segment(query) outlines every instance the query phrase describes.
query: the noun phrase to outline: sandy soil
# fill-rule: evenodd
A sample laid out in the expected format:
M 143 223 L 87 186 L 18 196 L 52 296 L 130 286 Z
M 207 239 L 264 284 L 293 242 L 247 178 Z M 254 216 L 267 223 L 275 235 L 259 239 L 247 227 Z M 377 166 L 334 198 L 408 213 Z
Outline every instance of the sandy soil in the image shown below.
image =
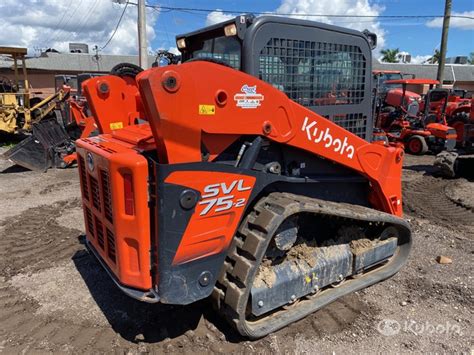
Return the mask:
M 432 175 L 432 156 L 408 157 L 404 174 L 404 208 L 413 230 L 413 250 L 408 264 L 394 277 L 367 289 L 345 297 L 301 321 L 258 341 L 249 341 L 240 337 L 214 313 L 206 300 L 186 307 L 173 307 L 141 303 L 122 294 L 96 262 L 84 249 L 82 235 L 84 231 L 77 172 L 74 170 L 51 170 L 46 173 L 25 171 L 0 160 L 0 349 L 5 353 L 33 353 L 56 352 L 76 353 L 114 351 L 120 353 L 165 352 L 178 353 L 315 353 L 340 353 L 407 352 L 470 353 L 473 348 L 473 252 L 474 211 L 455 201 L 465 193 L 457 190 L 472 191 L 474 182 L 438 179 Z M 440 265 L 435 260 L 440 254 L 452 258 L 452 264 Z

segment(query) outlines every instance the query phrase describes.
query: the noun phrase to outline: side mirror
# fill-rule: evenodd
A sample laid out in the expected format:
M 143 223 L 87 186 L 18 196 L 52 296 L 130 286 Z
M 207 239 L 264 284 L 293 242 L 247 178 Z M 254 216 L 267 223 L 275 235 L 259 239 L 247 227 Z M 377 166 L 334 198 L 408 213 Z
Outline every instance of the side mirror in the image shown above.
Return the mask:
M 377 36 L 376 34 L 369 31 L 370 30 L 365 29 L 362 33 L 365 35 L 368 40 L 370 46 L 372 50 L 376 48 L 377 44 Z

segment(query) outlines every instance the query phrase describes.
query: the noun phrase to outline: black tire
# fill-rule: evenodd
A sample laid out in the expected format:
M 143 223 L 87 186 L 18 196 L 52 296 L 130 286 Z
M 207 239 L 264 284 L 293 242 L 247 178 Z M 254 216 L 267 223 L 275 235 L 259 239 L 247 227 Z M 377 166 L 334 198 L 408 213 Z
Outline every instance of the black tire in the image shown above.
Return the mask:
M 458 112 L 448 120 L 448 125 L 450 125 L 456 122 L 468 123 L 469 121 L 469 113 L 467 112 Z
M 130 63 L 119 63 L 113 67 L 110 73 L 117 76 L 122 77 L 130 77 L 134 79 L 136 75 L 143 71 L 143 68 L 134 64 Z
M 406 151 L 411 154 L 414 155 L 421 155 L 426 154 L 428 150 L 428 146 L 424 137 L 417 135 L 413 135 L 415 136 L 410 137 L 405 144 Z
M 469 114 L 466 112 L 459 112 L 453 116 L 452 117 L 448 122 L 448 125 L 456 130 L 457 137 L 456 140 L 456 147 L 461 148 L 465 146 L 467 142 L 463 141 L 465 140 L 464 134 L 465 136 L 465 124 L 469 124 L 470 118 Z

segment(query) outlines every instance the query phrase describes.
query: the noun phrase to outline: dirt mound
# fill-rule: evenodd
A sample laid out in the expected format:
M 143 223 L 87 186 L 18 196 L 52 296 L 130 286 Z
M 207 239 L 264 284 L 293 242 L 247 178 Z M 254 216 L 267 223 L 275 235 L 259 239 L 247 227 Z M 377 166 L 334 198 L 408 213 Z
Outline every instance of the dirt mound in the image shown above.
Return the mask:
M 464 194 L 466 187 L 458 191 L 459 187 L 452 181 L 430 176 L 424 176 L 422 178 L 411 181 L 403 182 L 403 187 L 404 209 L 407 213 L 425 218 L 442 225 L 457 228 L 457 225 L 461 226 L 465 225 L 474 226 L 474 210 L 467 208 L 463 205 L 454 201 L 453 194 Z M 472 191 L 472 185 L 467 191 Z M 474 183 L 465 182 L 468 184 L 474 185 Z

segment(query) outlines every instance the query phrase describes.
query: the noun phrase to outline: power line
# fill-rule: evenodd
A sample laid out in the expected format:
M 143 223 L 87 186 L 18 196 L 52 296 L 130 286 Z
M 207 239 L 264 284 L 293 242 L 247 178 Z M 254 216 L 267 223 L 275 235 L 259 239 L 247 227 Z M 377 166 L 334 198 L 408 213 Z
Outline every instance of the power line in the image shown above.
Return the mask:
M 54 32 L 48 37 L 50 38 L 45 38 L 41 44 L 41 45 L 50 46 L 59 39 L 59 37 L 64 30 L 60 28 L 67 13 L 70 8 L 69 6 L 64 12 L 60 20 L 56 26 Z M 74 16 L 76 12 L 80 6 L 82 2 L 78 1 L 76 6 L 73 10 L 68 20 L 64 23 L 63 27 L 66 27 Z
M 114 37 L 119 27 L 124 15 L 126 10 L 129 3 L 130 2 L 126 2 L 124 8 L 120 17 L 114 30 L 112 34 L 105 44 L 105 45 L 100 48 L 100 50 L 102 50 L 106 48 L 107 46 L 111 41 Z
M 429 19 L 440 18 L 444 18 L 444 15 L 353 15 L 331 14 L 310 14 L 304 13 L 300 14 L 290 13 L 261 12 L 246 10 L 232 10 L 196 8 L 182 7 L 177 7 L 158 5 L 152 5 L 148 4 L 145 6 L 152 8 L 157 8 L 162 10 L 186 12 L 191 11 L 208 13 L 217 11 L 230 14 L 243 13 L 249 13 L 257 15 L 269 15 L 292 16 L 322 17 L 343 18 L 390 18 L 394 19 L 409 18 Z M 451 15 L 451 18 L 458 18 L 474 20 L 474 17 L 461 15 Z M 136 3 L 128 2 L 132 5 L 137 5 Z

